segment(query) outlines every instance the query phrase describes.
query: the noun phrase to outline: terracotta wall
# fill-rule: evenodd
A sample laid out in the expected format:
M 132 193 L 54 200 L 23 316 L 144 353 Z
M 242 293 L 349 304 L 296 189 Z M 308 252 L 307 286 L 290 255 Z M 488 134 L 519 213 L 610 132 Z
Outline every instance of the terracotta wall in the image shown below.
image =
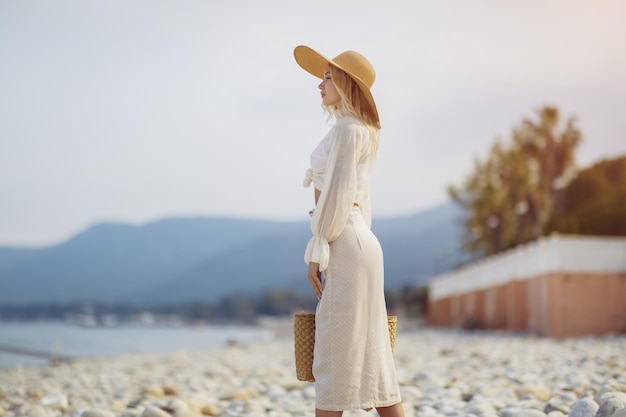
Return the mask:
M 428 322 L 434 326 L 469 327 L 476 326 L 487 329 L 503 329 L 513 331 L 526 331 L 537 335 L 561 338 L 626 332 L 626 273 L 602 274 L 568 273 L 552 273 L 528 279 L 514 280 L 504 284 L 429 301 L 428 314 Z
M 626 274 L 599 275 L 561 274 L 554 274 L 551 278 L 553 293 L 552 315 L 554 324 L 551 332 L 553 336 L 558 337 L 601 335 L 609 333 L 626 333 Z
M 510 282 L 504 287 L 505 307 L 506 324 L 502 328 L 514 331 L 524 331 L 528 329 L 528 302 L 528 282 L 516 280 Z

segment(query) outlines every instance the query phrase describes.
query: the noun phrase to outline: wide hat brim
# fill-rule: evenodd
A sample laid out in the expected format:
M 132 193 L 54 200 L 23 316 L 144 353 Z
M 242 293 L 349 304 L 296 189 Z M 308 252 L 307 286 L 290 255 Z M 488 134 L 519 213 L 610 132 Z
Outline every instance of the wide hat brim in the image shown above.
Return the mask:
M 306 71 L 318 78 L 323 79 L 328 65 L 332 65 L 346 72 L 356 83 L 364 94 L 375 116 L 379 124 L 379 114 L 372 94 L 370 90 L 375 79 L 375 73 L 373 68 L 366 58 L 354 51 L 347 51 L 332 59 L 326 57 L 320 53 L 307 46 L 301 45 L 295 48 L 294 55 L 296 62 Z M 356 60 L 350 58 L 357 58 Z

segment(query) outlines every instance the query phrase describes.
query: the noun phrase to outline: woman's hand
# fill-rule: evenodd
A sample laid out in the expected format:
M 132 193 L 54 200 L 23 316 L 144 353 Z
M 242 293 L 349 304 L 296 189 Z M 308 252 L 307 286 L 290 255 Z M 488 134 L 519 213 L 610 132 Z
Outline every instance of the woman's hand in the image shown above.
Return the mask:
M 319 269 L 319 263 L 311 262 L 309 264 L 308 273 L 307 277 L 314 292 L 319 300 L 321 299 L 323 288 L 321 276 L 321 273 Z

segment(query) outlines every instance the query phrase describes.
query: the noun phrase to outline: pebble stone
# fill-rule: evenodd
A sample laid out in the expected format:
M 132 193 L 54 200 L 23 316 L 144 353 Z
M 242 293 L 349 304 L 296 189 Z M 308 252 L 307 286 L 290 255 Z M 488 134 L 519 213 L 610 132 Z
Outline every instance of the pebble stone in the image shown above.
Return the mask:
M 85 410 L 81 415 L 81 417 L 115 417 L 115 415 L 112 411 L 108 410 L 96 409 Z
M 607 398 L 600 406 L 595 416 L 598 417 L 610 417 L 617 411 L 626 407 L 624 403 L 620 401 L 615 398 Z
M 571 417 L 594 417 L 599 409 L 599 405 L 591 398 L 582 398 L 577 401 L 571 408 L 569 415 Z
M 293 359 L 293 340 L 287 336 L 270 341 L 243 343 L 197 351 L 183 350 L 166 354 L 138 354 L 86 359 L 45 367 L 17 367 L 0 369 L 0 417 L 314 417 L 315 397 L 314 384 L 296 380 Z M 455 330 L 420 329 L 398 332 L 394 354 L 404 410 L 407 417 L 626 417 L 626 337 L 621 335 L 558 340 L 498 332 L 466 332 Z M 351 410 L 343 417 L 377 417 L 377 411 Z

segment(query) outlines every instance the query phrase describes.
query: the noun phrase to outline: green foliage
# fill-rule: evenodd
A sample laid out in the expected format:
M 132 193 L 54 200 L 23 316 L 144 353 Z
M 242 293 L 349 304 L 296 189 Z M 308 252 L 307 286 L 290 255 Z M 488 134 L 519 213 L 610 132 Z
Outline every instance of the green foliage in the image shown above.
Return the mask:
M 259 315 L 268 315 L 272 316 L 287 315 L 298 310 L 305 310 L 314 311 L 317 300 L 312 294 L 303 295 L 293 290 L 273 289 L 256 296 L 239 293 L 224 296 L 213 302 L 183 302 L 170 304 L 148 305 L 139 305 L 135 306 L 124 304 L 86 303 L 11 305 L 0 305 L 0 320 L 63 320 L 69 316 L 89 313 L 100 319 L 107 315 L 114 315 L 122 322 L 131 320 L 141 313 L 148 312 L 161 316 L 177 317 L 186 322 L 240 322 L 253 323 Z
M 247 323 L 254 323 L 259 316 L 287 316 L 299 310 L 315 311 L 317 301 L 312 292 L 303 294 L 287 289 L 269 289 L 263 294 L 255 296 L 238 293 L 225 296 L 214 302 L 204 302 L 184 303 L 144 306 L 117 305 L 101 303 L 36 304 L 26 305 L 0 305 L 0 320 L 63 320 L 69 317 L 86 314 L 93 315 L 100 324 L 105 316 L 115 316 L 120 323 L 131 322 L 139 315 L 148 312 L 162 318 L 179 319 L 186 322 L 220 323 L 224 322 Z M 389 311 L 396 313 L 401 312 L 406 316 L 414 318 L 424 316 L 428 298 L 427 287 L 405 286 L 401 289 L 386 292 L 386 300 Z
M 626 156 L 615 159 L 601 161 L 582 171 L 568 185 L 563 191 L 563 208 L 562 213 L 553 215 L 546 227 L 546 233 L 558 232 L 560 233 L 617 236 L 626 236 Z
M 294 291 L 273 289 L 275 290 L 268 290 L 263 297 L 256 305 L 256 313 L 260 315 L 278 316 L 290 314 L 297 310 L 301 309 L 310 311 L 314 311 L 317 301 L 312 295 L 308 296 L 303 296 Z
M 423 317 L 426 313 L 428 302 L 428 287 L 424 286 L 420 287 L 406 286 L 398 290 L 390 291 L 385 294 L 387 309 L 390 314 L 395 314 L 402 313 L 405 317 L 416 318 Z
M 465 230 L 463 245 L 468 251 L 483 255 L 489 255 L 535 239 L 540 236 L 553 212 L 561 212 L 563 208 L 563 187 L 575 174 L 575 151 L 582 140 L 582 135 L 576 126 L 576 119 L 570 118 L 563 129 L 559 131 L 559 110 L 554 107 L 545 107 L 537 112 L 538 120 L 523 120 L 519 127 L 513 128 L 511 144 L 504 144 L 500 139 L 494 143 L 486 160 L 475 159 L 474 169 L 460 187 L 451 186 L 448 191 L 453 200 L 465 209 L 466 215 L 464 220 Z

